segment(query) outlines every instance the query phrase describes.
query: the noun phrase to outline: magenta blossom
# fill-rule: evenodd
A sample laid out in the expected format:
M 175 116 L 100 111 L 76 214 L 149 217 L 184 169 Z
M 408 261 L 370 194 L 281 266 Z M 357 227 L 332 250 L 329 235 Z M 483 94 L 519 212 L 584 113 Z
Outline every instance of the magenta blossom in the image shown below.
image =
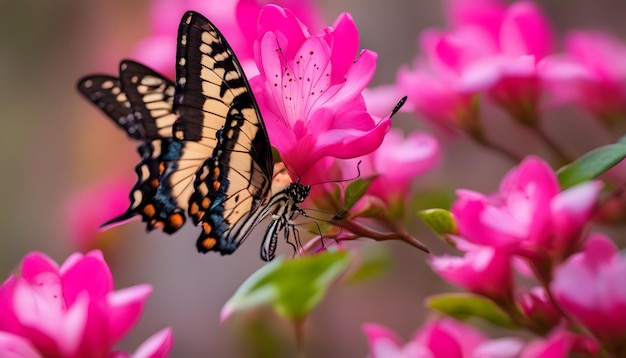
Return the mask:
M 465 252 L 465 257 L 459 257 L 447 255 L 439 256 L 432 256 L 430 264 L 434 271 L 448 281 L 462 287 L 471 292 L 485 296 L 497 302 L 507 302 L 513 300 L 513 276 L 510 253 L 502 249 L 490 246 L 480 246 L 471 244 L 457 237 L 455 241 L 458 249 Z
M 559 304 L 597 337 L 609 351 L 620 352 L 615 356 L 623 356 L 626 352 L 626 286 L 623 281 L 626 276 L 626 258 L 618 252 L 614 243 L 608 238 L 602 235 L 597 234 L 591 236 L 585 244 L 582 251 L 571 256 L 564 264 L 557 268 L 551 287 L 554 296 Z
M 430 321 L 421 328 L 408 343 L 403 344 L 397 335 L 386 327 L 376 324 L 364 324 L 362 328 L 368 339 L 370 347 L 370 353 L 369 358 L 422 358 L 447 357 L 452 358 L 475 357 L 488 357 L 511 358 L 517 357 L 522 347 L 522 341 L 515 339 L 489 340 L 484 334 L 468 325 L 449 318 L 445 318 L 438 321 Z
M 353 177 L 359 161 L 361 177 L 377 176 L 368 190 L 368 194 L 373 195 L 388 203 L 398 202 L 403 205 L 409 192 L 411 181 L 416 177 L 431 169 L 437 162 L 439 158 L 439 145 L 435 137 L 425 133 L 415 132 L 410 134 L 405 138 L 401 131 L 392 129 L 385 137 L 379 148 L 368 155 L 351 160 L 340 162 L 345 178 Z
M 562 327 L 558 327 L 550 333 L 547 338 L 534 340 L 528 343 L 518 358 L 564 358 L 571 357 L 573 353 L 579 353 L 591 356 L 595 356 L 599 350 L 597 343 L 587 337 L 564 330 Z
M 534 321 L 539 323 L 542 327 L 555 327 L 563 318 L 562 313 L 556 308 L 543 287 L 535 286 L 522 293 L 519 301 L 519 305 L 523 313 Z
M 584 183 L 562 191 L 553 170 L 542 159 L 531 156 L 522 161 L 520 165 L 509 171 L 503 179 L 498 193 L 486 195 L 468 190 L 457 190 L 458 199 L 453 205 L 451 210 L 457 221 L 459 236 L 479 245 L 507 248 L 516 254 L 532 259 L 548 254 L 558 262 L 572 252 L 580 239 L 580 233 L 593 211 L 601 183 L 596 181 Z
M 542 87 L 536 64 L 552 51 L 552 32 L 541 12 L 533 3 L 525 1 L 517 2 L 506 8 L 495 1 L 449 0 L 447 12 L 453 27 L 445 31 L 429 29 L 422 34 L 420 42 L 426 56 L 417 60 L 412 71 L 404 67 L 398 72 L 397 85 L 407 92 L 417 111 L 426 117 L 446 127 L 450 127 L 450 120 L 455 126 L 479 136 L 479 126 L 475 121 L 477 95 L 485 93 L 517 117 L 527 119 L 528 111 L 536 107 Z
M 568 35 L 566 39 L 566 53 L 547 57 L 539 64 L 542 75 L 551 85 L 551 91 L 557 104 L 562 103 L 571 103 L 580 105 L 598 117 L 608 119 L 622 115 L 626 112 L 626 65 L 624 61 L 626 54 L 626 44 L 607 34 L 597 32 L 577 31 Z
M 363 50 L 358 58 L 359 37 L 356 25 L 349 14 L 341 14 L 332 28 L 328 28 L 316 35 L 310 35 L 305 27 L 289 10 L 273 5 L 266 5 L 260 14 L 258 25 L 258 38 L 255 48 L 255 59 L 261 74 L 250 81 L 258 102 L 272 143 L 281 154 L 281 158 L 296 177 L 301 177 L 320 159 L 329 156 L 345 159 L 352 158 L 367 154 L 378 148 L 390 126 L 389 118 L 376 120 L 368 113 L 361 93 L 373 76 L 377 57 L 373 51 Z
M 23 352 L 31 351 L 39 354 L 30 356 L 81 357 L 121 357 L 121 352 L 114 352 L 113 348 L 137 322 L 143 310 L 144 302 L 153 289 L 148 285 L 139 285 L 113 292 L 113 277 L 100 251 L 94 250 L 85 255 L 73 254 L 60 266 L 46 255 L 38 252 L 33 252 L 25 256 L 18 275 L 11 275 L 0 287 L 0 356 L 7 356 L 1 352 L 11 352 L 17 349 Z M 137 356 L 166 357 L 172 346 L 172 334 L 169 328 L 156 334 L 137 350 Z

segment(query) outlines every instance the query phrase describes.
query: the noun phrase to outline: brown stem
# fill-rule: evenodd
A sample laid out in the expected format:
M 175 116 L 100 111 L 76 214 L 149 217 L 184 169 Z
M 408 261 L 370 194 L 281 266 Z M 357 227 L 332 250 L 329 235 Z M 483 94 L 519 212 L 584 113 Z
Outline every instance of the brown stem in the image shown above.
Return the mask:
M 492 150 L 510 160 L 514 163 L 518 163 L 522 161 L 523 158 L 519 155 L 500 145 L 485 137 L 479 138 L 473 137 L 477 142 L 486 148 Z
M 403 241 L 427 253 L 430 253 L 429 249 L 417 239 L 403 232 L 395 232 L 383 233 L 362 225 L 352 220 L 348 219 L 343 222 L 343 227 L 360 237 L 367 237 L 377 241 L 381 241 L 398 240 Z
M 555 154 L 559 156 L 560 160 L 564 163 L 569 163 L 573 161 L 574 156 L 572 155 L 565 149 L 554 141 L 538 126 L 529 126 L 532 132 L 536 134 Z

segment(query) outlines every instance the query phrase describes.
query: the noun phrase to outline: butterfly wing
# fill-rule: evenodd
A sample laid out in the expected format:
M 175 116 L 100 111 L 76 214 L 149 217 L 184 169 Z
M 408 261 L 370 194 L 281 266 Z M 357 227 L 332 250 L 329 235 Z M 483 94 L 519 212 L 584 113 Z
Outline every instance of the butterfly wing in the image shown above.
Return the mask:
M 231 254 L 248 235 L 262 217 L 260 208 L 268 196 L 273 168 L 270 143 L 256 103 L 242 68 L 232 50 L 219 30 L 203 16 L 194 12 L 187 12 L 183 17 L 179 30 L 177 54 L 177 72 L 175 108 L 179 118 L 174 127 L 174 136 L 186 143 L 200 143 L 210 150 L 198 167 L 193 178 L 193 188 L 184 188 L 190 192 L 188 213 L 196 225 L 201 223 L 202 231 L 197 243 L 200 252 L 217 251 L 223 254 Z M 188 174 L 180 170 L 189 155 L 183 147 L 183 151 L 174 154 L 180 158 L 172 163 L 174 170 L 168 169 L 167 179 L 162 181 L 162 187 L 175 192 L 177 183 L 189 181 Z M 172 204 L 179 207 L 182 196 L 171 196 L 175 200 Z
M 113 225 L 130 219 L 137 215 L 141 215 L 143 221 L 147 223 L 148 231 L 160 226 L 167 232 L 175 232 L 184 222 L 184 217 L 174 216 L 169 217 L 164 215 L 154 200 L 163 168 L 164 155 L 175 141 L 171 136 L 172 126 L 176 119 L 173 108 L 174 83 L 147 67 L 138 63 L 126 60 L 121 62 L 119 78 L 106 75 L 91 75 L 78 81 L 78 91 L 97 106 L 131 137 L 143 142 L 138 149 L 141 160 L 135 169 L 138 179 L 130 194 L 131 204 L 125 213 L 107 222 L 103 226 Z

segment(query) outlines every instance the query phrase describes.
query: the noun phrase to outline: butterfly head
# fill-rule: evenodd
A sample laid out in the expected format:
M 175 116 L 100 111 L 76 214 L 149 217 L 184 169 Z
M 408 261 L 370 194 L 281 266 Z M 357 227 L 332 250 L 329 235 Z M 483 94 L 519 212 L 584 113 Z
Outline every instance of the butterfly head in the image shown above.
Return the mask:
M 311 190 L 311 186 L 301 184 L 298 180 L 298 182 L 290 184 L 284 191 L 297 203 L 302 203 L 308 196 Z

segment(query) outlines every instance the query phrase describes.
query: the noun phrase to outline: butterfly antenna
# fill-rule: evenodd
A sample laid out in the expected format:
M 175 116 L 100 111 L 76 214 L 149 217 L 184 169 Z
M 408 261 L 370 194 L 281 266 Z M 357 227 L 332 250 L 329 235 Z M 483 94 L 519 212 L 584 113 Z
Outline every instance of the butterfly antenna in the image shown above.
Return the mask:
M 326 181 L 319 182 L 309 185 L 312 186 L 330 183 L 339 183 L 351 181 L 358 179 L 361 176 L 360 167 L 362 160 L 359 160 L 357 164 L 357 175 L 354 177 L 346 179 L 341 179 Z
M 404 96 L 396 105 L 389 116 L 391 118 L 402 108 L 406 101 L 408 97 L 409 96 Z
M 400 100 L 394 107 L 392 111 L 387 115 L 389 116 L 384 116 L 381 118 L 380 119 L 376 125 L 378 126 L 385 118 L 392 118 L 403 106 L 405 104 L 408 97 L 406 96 L 405 96 L 400 99 Z

